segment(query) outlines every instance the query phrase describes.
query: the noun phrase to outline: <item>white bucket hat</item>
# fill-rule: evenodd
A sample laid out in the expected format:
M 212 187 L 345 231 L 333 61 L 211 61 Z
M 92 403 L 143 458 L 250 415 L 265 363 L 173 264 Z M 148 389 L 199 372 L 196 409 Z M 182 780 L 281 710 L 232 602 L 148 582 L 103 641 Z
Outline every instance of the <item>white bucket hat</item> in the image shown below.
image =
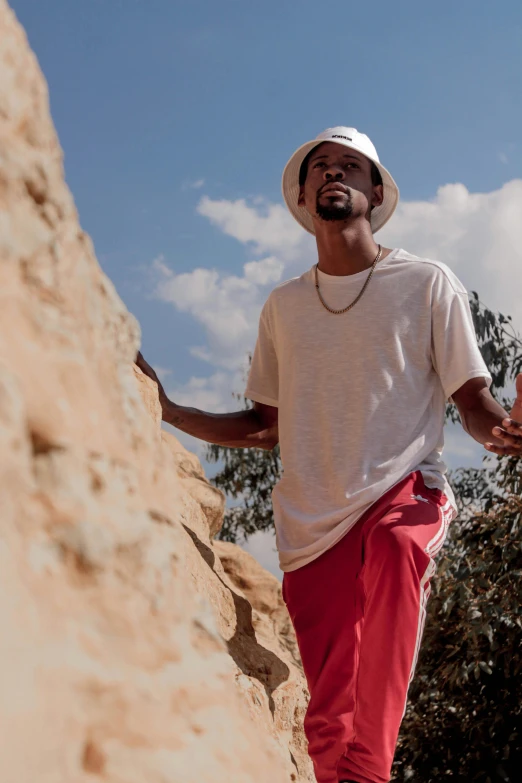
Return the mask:
M 367 135 L 358 132 L 355 128 L 340 126 L 324 130 L 315 140 L 305 143 L 291 157 L 284 170 L 282 180 L 282 190 L 284 199 L 289 210 L 294 217 L 308 232 L 315 234 L 312 217 L 306 208 L 298 206 L 299 190 L 299 175 L 301 166 L 306 156 L 313 148 L 326 141 L 335 142 L 359 152 L 373 162 L 380 172 L 383 182 L 383 188 L 384 196 L 382 204 L 373 208 L 370 220 L 372 232 L 376 233 L 390 218 L 395 210 L 399 200 L 399 190 L 393 178 L 380 162 L 375 147 Z

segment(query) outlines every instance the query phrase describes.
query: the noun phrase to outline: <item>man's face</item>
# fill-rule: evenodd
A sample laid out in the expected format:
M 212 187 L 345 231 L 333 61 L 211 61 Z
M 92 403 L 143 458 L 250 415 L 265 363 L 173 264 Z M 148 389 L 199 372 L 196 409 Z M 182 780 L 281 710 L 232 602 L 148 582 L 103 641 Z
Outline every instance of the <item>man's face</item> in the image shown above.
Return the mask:
M 327 221 L 345 221 L 352 217 L 365 216 L 369 219 L 371 206 L 382 203 L 382 186 L 373 186 L 371 175 L 371 161 L 356 151 L 334 142 L 324 142 L 314 150 L 309 160 L 306 181 L 300 190 L 299 205 L 306 207 L 312 217 Z

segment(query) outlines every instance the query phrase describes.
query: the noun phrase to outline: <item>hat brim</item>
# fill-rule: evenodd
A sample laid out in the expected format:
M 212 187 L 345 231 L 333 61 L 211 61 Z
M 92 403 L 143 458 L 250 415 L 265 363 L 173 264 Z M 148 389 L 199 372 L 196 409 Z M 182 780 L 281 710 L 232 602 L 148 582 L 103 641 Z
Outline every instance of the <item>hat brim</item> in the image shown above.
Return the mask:
M 300 225 L 311 234 L 315 235 L 313 220 L 307 209 L 298 205 L 298 201 L 300 188 L 299 183 L 299 175 L 301 166 L 306 156 L 313 148 L 326 141 L 330 141 L 355 150 L 366 157 L 374 163 L 380 172 L 383 182 L 383 200 L 382 204 L 373 208 L 370 219 L 372 233 L 376 233 L 386 224 L 393 214 L 399 201 L 399 189 L 390 173 L 379 161 L 364 153 L 357 146 L 341 139 L 315 140 L 303 144 L 291 157 L 284 170 L 282 180 L 282 191 L 285 202 L 290 212 Z

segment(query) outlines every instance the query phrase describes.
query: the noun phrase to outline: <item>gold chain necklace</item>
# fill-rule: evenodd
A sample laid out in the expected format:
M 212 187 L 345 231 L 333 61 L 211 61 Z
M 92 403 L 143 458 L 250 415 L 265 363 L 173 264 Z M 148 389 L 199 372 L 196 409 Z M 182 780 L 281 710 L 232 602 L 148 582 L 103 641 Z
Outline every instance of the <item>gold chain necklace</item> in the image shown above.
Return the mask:
M 319 288 L 318 273 L 318 264 L 315 265 L 315 286 L 320 300 L 325 309 L 334 314 L 341 314 L 351 309 L 358 301 L 362 296 L 371 278 L 375 268 L 382 255 L 382 248 L 380 244 L 378 244 L 379 250 L 375 259 L 372 265 L 372 267 L 362 289 L 359 294 L 353 302 L 345 308 L 337 310 L 331 308 L 327 305 L 322 296 Z

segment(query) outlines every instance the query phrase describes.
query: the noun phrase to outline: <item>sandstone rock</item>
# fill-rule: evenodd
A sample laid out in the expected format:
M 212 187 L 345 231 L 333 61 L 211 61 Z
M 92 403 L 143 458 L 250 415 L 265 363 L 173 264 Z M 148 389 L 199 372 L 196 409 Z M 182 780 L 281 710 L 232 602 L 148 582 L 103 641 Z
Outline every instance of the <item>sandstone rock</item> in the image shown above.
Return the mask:
M 178 470 L 178 475 L 182 482 L 182 487 L 200 506 L 204 514 L 211 539 L 218 533 L 222 526 L 225 507 L 225 498 L 222 492 L 210 484 L 206 478 L 200 462 L 196 456 L 185 449 L 182 445 L 174 436 L 167 432 L 162 432 L 162 439 L 173 458 Z
M 72 198 L 64 182 L 60 147 L 49 116 L 46 86 L 23 32 L 4 0 L 0 0 L 0 619 L 0 780 L 4 783 L 90 783 L 98 778 L 109 783 L 281 783 L 313 780 L 300 729 L 307 692 L 277 584 L 238 549 L 212 540 L 222 518 L 224 498 L 206 482 L 198 461 L 161 427 L 155 386 L 132 366 L 139 343 L 139 328 L 96 263 L 90 240 L 81 230 Z
M 254 557 L 236 545 L 222 541 L 214 541 L 214 548 L 235 591 L 246 598 L 251 608 L 252 628 L 259 644 L 271 651 L 289 667 L 289 676 L 283 687 L 276 687 L 274 694 L 275 709 L 274 716 L 274 727 L 280 740 L 285 737 L 300 774 L 305 780 L 315 781 L 307 751 L 307 745 L 302 728 L 308 697 L 295 635 L 282 595 L 279 580 L 260 566 Z

